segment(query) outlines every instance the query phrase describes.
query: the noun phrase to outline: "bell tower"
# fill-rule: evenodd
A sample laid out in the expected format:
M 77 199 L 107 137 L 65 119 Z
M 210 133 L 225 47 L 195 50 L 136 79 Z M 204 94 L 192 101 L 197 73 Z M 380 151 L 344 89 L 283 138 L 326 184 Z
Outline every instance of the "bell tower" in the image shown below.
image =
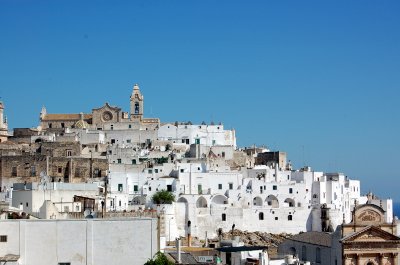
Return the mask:
M 7 118 L 4 118 L 4 106 L 2 101 L 0 101 L 0 142 L 4 142 L 7 141 L 8 135 L 8 129 Z
M 138 84 L 135 84 L 130 98 L 130 120 L 133 121 L 142 121 L 143 115 L 143 110 L 144 98 L 140 91 Z

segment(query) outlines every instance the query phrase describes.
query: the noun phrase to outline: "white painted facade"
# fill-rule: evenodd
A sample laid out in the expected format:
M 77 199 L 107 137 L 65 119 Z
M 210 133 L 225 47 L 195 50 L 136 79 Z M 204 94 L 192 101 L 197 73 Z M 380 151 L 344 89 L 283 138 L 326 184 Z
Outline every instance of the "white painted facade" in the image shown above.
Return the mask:
M 56 182 L 52 183 L 47 183 L 45 186 L 41 184 L 36 183 L 18 184 L 14 184 L 12 200 L 12 206 L 19 208 L 25 213 L 34 215 L 38 217 L 45 218 L 44 216 L 41 216 L 41 209 L 44 205 L 46 201 L 52 202 L 58 210 L 58 212 L 81 212 L 83 206 L 79 203 L 74 202 L 74 196 L 82 196 L 92 198 L 98 201 L 99 197 L 99 186 L 95 183 L 69 183 Z
M 176 143 L 195 144 L 202 144 L 206 146 L 224 145 L 233 146 L 236 150 L 236 141 L 235 130 L 224 130 L 223 125 L 198 125 L 180 124 L 176 125 L 169 123 L 160 126 L 158 130 L 158 140 L 169 140 Z
M 1 242 L 0 253 L 1 257 L 11 254 L 19 256 L 19 261 L 6 264 L 33 265 L 44 265 L 65 264 L 78 265 L 139 264 L 143 264 L 157 252 L 157 220 L 148 218 L 126 218 L 109 220 L 99 219 L 67 220 L 0 220 L 0 235 L 7 236 L 7 242 Z

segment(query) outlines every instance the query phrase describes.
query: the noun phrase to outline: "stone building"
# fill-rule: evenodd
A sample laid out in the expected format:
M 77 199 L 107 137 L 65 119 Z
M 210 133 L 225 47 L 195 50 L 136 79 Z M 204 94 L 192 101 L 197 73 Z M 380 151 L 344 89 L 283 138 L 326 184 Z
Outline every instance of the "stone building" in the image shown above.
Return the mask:
M 4 146 L 0 145 L 1 150 L 0 163 L 0 185 L 3 189 L 6 187 L 11 187 L 13 183 L 34 182 L 39 181 L 41 172 L 43 172 L 50 176 L 54 182 L 85 182 L 89 179 L 95 178 L 101 178 L 106 176 L 108 167 L 108 162 L 106 157 L 85 157 L 81 156 L 81 147 L 80 143 L 46 142 L 34 143 L 29 146 L 25 144 L 20 145 L 16 144 Z
M 397 232 L 396 230 L 397 226 L 394 222 L 390 223 L 386 223 L 385 212 L 380 206 L 372 204 L 364 204 L 356 207 L 353 211 L 353 218 L 351 222 L 342 225 L 342 233 L 343 237 L 341 240 L 342 245 L 343 263 L 345 265 L 358 265 L 362 264 L 369 265 L 397 265 L 399 261 L 398 255 L 400 251 L 400 238 L 396 236 Z
M 278 164 L 280 169 L 285 169 L 287 165 L 287 159 L 286 152 L 274 151 L 270 151 L 268 152 L 258 153 L 255 161 L 256 165 L 266 165 L 270 166 L 276 164 Z
M 139 86 L 135 83 L 130 99 L 130 116 L 127 112 L 123 112 L 121 108 L 109 105 L 107 102 L 101 107 L 92 109 L 92 113 L 68 114 L 53 114 L 47 113 L 46 107 L 43 107 L 40 116 L 40 129 L 47 131 L 62 131 L 66 128 L 85 128 L 97 130 L 116 130 L 139 129 L 143 130 L 159 128 L 160 122 L 158 118 L 144 118 L 144 98 L 140 91 Z

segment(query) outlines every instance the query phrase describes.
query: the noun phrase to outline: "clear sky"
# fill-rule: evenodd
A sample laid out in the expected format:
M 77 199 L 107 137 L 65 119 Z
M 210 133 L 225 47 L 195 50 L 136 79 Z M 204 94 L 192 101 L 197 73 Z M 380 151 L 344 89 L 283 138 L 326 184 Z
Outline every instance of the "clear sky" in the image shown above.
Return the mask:
M 0 95 L 5 105 L 10 128 L 21 127 L 37 127 L 40 108 L 45 105 L 49 113 L 72 113 L 87 112 L 108 102 L 129 111 L 129 97 L 134 83 L 138 82 L 145 97 L 145 117 L 159 117 L 162 121 L 223 122 L 226 128 L 236 128 L 238 146 L 265 145 L 271 149 L 286 151 L 296 169 L 306 164 L 319 171 L 344 173 L 351 178 L 361 180 L 363 194 L 371 190 L 381 197 L 390 197 L 400 202 L 399 184 L 400 112 L 400 1 L 394 1 L 214 1 L 173 1 L 44 1 L 0 0 Z

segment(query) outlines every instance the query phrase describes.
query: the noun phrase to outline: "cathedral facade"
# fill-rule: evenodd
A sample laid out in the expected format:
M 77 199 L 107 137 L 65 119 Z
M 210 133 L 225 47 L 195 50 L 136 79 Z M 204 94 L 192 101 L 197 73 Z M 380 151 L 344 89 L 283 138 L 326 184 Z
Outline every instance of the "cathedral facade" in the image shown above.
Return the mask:
M 159 118 L 144 118 L 144 97 L 141 93 L 139 86 L 135 83 L 130 98 L 130 113 L 124 112 L 121 108 L 109 105 L 107 102 L 101 107 L 92 109 L 92 113 L 66 114 L 49 114 L 43 106 L 40 116 L 40 129 L 47 131 L 62 131 L 66 128 L 73 128 L 82 129 L 84 128 L 98 130 L 126 130 L 133 129 L 146 130 L 158 128 L 160 124 Z

